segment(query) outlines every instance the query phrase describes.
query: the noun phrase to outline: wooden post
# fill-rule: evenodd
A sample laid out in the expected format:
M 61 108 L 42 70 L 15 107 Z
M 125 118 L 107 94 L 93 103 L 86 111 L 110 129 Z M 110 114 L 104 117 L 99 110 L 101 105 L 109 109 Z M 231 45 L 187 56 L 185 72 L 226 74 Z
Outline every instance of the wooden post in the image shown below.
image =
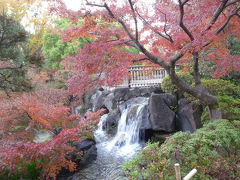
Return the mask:
M 195 169 L 191 170 L 183 179 L 184 180 L 190 180 L 197 172 L 197 170 Z
M 177 180 L 181 180 L 181 177 L 180 166 L 177 162 L 175 165 L 176 179 Z

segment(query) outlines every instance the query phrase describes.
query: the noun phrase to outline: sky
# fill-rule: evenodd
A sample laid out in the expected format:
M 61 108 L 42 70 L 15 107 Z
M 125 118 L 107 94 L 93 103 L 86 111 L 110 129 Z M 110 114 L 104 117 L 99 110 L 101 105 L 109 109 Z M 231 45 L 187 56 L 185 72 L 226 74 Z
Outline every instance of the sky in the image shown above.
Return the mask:
M 80 7 L 82 2 L 86 1 L 84 0 L 63 0 L 67 6 L 69 8 L 73 10 L 79 10 Z

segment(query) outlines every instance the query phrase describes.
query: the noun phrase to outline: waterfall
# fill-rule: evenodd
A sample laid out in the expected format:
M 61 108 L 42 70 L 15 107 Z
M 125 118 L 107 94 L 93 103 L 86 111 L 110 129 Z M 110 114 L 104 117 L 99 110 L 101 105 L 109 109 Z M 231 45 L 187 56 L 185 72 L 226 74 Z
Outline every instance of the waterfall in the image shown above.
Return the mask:
M 125 180 L 127 179 L 122 171 L 122 167 L 123 163 L 130 159 L 134 155 L 141 149 L 140 132 L 141 125 L 147 115 L 146 110 L 148 103 L 148 98 L 141 97 L 137 97 L 123 103 L 119 105 L 121 116 L 118 122 L 117 132 L 114 137 L 109 136 L 106 132 L 106 126 L 104 129 L 104 124 L 107 122 L 108 114 L 103 115 L 101 118 L 97 129 L 94 133 L 95 139 L 97 143 L 97 157 L 96 161 L 77 173 L 73 176 L 67 179 L 70 180 L 80 180 L 84 179 L 89 180 Z
M 98 128 L 95 133 L 95 137 L 97 141 L 100 141 L 100 143 L 104 143 L 105 148 L 109 151 L 113 151 L 118 155 L 128 156 L 132 156 L 135 152 L 141 148 L 140 137 L 140 127 L 143 119 L 142 119 L 144 111 L 143 111 L 146 106 L 147 106 L 148 102 L 148 98 L 140 97 L 132 99 L 129 101 L 125 102 L 120 105 L 121 117 L 118 123 L 117 132 L 115 136 L 111 138 L 107 138 L 107 136 L 102 127 L 104 122 L 105 120 L 106 122 L 107 115 L 102 116 L 100 121 L 98 125 Z

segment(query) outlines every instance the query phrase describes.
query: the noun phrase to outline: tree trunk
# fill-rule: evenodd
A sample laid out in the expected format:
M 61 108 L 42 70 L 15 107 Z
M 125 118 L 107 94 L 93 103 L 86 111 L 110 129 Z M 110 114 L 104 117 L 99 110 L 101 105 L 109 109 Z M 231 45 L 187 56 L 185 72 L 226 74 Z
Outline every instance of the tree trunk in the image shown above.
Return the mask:
M 210 118 L 212 121 L 217 119 L 221 119 L 222 117 L 221 109 L 217 106 L 219 105 L 217 104 L 213 105 L 208 105 L 209 115 L 210 113 Z
M 173 83 L 181 90 L 187 93 L 200 100 L 203 105 L 208 106 L 210 117 L 211 120 L 219 119 L 223 118 L 222 117 L 221 111 L 218 105 L 218 99 L 214 96 L 209 93 L 204 87 L 201 83 L 200 79 L 196 87 L 193 87 L 187 84 L 181 79 L 176 75 L 175 68 L 174 68 L 175 66 L 173 65 L 168 72 Z

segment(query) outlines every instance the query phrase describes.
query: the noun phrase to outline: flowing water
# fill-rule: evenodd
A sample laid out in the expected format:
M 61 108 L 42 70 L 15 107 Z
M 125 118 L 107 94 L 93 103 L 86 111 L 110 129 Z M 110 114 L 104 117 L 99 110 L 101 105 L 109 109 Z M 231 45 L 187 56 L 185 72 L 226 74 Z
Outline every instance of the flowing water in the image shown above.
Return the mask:
M 148 102 L 148 98 L 145 98 L 135 98 L 120 105 L 121 117 L 118 123 L 117 134 L 113 137 L 109 137 L 103 129 L 103 124 L 106 119 L 108 115 L 107 114 L 102 116 L 97 129 L 94 134 L 97 142 L 97 159 L 86 168 L 80 171 L 73 176 L 67 179 L 72 180 L 122 180 L 127 179 L 122 171 L 122 167 L 123 163 L 130 159 L 142 148 L 143 144 L 140 140 L 140 128 L 144 111 L 143 110 Z

